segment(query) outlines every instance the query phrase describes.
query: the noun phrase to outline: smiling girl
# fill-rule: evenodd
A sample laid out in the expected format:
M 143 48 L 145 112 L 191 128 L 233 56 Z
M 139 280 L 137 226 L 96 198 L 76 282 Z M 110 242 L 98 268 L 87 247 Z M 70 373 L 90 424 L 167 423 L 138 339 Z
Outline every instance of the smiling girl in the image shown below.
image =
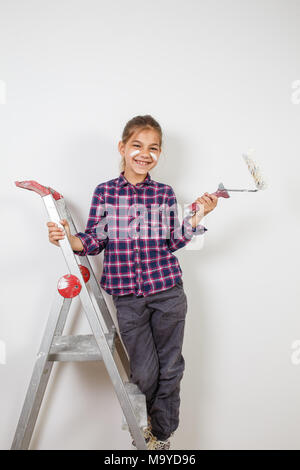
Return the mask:
M 170 437 L 179 426 L 180 386 L 185 366 L 182 350 L 187 306 L 187 297 L 184 290 L 181 267 L 177 258 L 173 253 L 187 244 L 193 237 L 204 233 L 207 229 L 198 222 L 217 206 L 217 197 L 206 193 L 196 199 L 201 208 L 193 217 L 185 217 L 181 225 L 177 215 L 177 200 L 172 186 L 153 180 L 149 172 L 158 164 L 162 146 L 162 130 L 157 121 L 149 115 L 135 117 L 126 124 L 118 147 L 121 157 L 121 171 L 118 177 L 99 184 L 94 190 L 86 230 L 72 235 L 67 220 L 61 221 L 74 252 L 78 256 L 97 255 L 104 249 L 103 273 L 100 282 L 101 287 L 111 295 L 115 306 L 120 333 L 130 360 L 131 382 L 135 383 L 146 396 L 148 425 L 144 433 L 148 449 L 170 449 Z M 50 242 L 59 246 L 58 240 L 64 238 L 64 231 L 52 222 L 47 222 Z M 121 237 L 119 232 L 111 227 L 124 227 L 125 222 L 133 233 Z M 108 216 L 99 208 L 114 207 L 113 216 Z M 157 212 L 164 215 L 163 222 L 157 217 Z M 102 236 L 98 231 L 102 225 Z M 136 211 L 141 214 L 137 220 Z M 124 207 L 128 208 L 124 216 Z

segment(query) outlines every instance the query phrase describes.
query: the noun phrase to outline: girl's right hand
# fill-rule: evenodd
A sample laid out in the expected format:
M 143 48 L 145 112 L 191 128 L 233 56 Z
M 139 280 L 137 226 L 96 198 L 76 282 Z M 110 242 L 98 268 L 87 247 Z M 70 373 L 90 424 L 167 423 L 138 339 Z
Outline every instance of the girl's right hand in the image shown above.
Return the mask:
M 60 246 L 58 240 L 64 239 L 66 233 L 70 241 L 71 239 L 71 234 L 69 224 L 66 219 L 61 219 L 63 220 L 58 221 L 63 225 L 65 230 L 61 229 L 56 223 L 52 222 L 47 222 L 48 229 L 49 235 L 49 241 L 53 244 L 57 246 Z

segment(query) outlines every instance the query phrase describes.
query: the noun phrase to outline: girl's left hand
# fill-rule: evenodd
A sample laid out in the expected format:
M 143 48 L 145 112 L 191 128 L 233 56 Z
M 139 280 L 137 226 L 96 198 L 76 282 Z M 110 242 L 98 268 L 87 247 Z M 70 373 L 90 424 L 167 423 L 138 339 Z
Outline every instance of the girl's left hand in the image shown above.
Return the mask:
M 203 205 L 204 207 L 204 211 L 203 216 L 205 216 L 213 210 L 216 206 L 218 201 L 218 197 L 215 195 L 205 192 L 204 195 L 198 198 L 197 198 L 195 202 L 197 202 Z

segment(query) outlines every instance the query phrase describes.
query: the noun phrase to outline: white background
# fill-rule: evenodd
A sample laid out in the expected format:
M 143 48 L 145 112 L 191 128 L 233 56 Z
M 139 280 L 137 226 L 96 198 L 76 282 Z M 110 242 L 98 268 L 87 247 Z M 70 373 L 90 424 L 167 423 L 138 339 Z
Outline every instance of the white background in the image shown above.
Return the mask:
M 119 176 L 120 155 L 117 148 L 126 121 L 139 114 L 151 114 L 161 124 L 164 135 L 164 150 L 151 178 L 173 186 L 180 204 L 189 203 L 206 191 L 213 192 L 221 181 L 230 188 L 254 188 L 254 183 L 240 155 L 251 147 L 269 185 L 268 190 L 255 193 L 231 193 L 231 199 L 219 199 L 217 208 L 203 220 L 208 230 L 202 243 L 175 252 L 181 264 L 185 291 L 189 302 L 183 352 L 187 366 L 181 385 L 180 425 L 172 441 L 173 449 L 300 449 L 300 372 L 299 355 L 292 361 L 293 343 L 300 339 L 299 282 L 300 105 L 293 86 L 300 77 L 300 2 L 295 0 L 143 1 L 0 0 L 0 79 L 7 96 L 0 103 L 1 201 L 1 247 L 2 259 L 0 339 L 6 347 L 6 364 L 0 364 L 1 384 L 0 409 L 0 448 L 10 447 L 59 277 L 68 272 L 61 251 L 48 242 L 47 215 L 41 198 L 32 192 L 17 188 L 13 182 L 31 179 L 59 190 L 64 196 L 80 231 L 84 231 L 93 190 L 100 183 Z M 104 364 L 55 364 L 31 445 L 31 449 L 130 449 L 129 432 L 121 430 L 121 411 Z M 90 333 L 89 325 L 75 299 L 65 333 Z M 90 259 L 99 278 L 102 272 L 102 254 Z M 110 296 L 104 293 L 113 315 L 115 311 Z

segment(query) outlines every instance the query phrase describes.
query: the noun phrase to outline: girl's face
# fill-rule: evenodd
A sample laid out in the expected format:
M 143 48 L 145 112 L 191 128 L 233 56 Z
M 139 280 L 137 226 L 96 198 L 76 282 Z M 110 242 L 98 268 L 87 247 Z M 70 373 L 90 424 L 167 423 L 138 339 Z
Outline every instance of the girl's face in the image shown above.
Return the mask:
M 126 169 L 126 173 L 134 173 L 138 175 L 142 175 L 145 174 L 157 165 L 159 157 L 161 151 L 158 133 L 152 129 L 146 129 L 148 130 L 139 131 L 130 138 L 125 145 L 121 140 L 119 143 L 119 150 L 121 155 L 125 157 Z

